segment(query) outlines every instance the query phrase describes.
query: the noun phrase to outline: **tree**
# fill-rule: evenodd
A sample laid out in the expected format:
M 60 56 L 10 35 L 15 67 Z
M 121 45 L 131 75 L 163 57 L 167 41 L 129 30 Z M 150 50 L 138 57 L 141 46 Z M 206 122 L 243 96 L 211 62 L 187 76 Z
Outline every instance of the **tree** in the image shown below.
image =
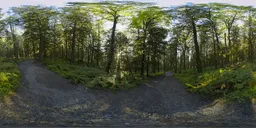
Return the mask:
M 75 63 L 76 57 L 75 59 L 76 48 L 75 48 L 77 44 L 78 38 L 77 40 L 77 35 L 81 35 L 86 36 L 87 33 L 85 32 L 89 32 L 91 28 L 91 21 L 90 16 L 87 10 L 79 6 L 71 6 L 73 7 L 69 7 L 63 8 L 62 13 L 62 23 L 65 30 L 66 34 L 71 34 L 72 36 L 71 44 L 71 48 L 70 63 L 73 64 Z M 66 36 L 67 39 L 70 36 Z M 67 47 L 67 43 L 66 46 Z M 67 52 L 67 48 L 66 49 Z
M 18 56 L 19 58 L 19 44 L 16 37 L 16 30 L 15 28 L 17 24 L 18 26 L 19 22 L 18 18 L 12 15 L 8 16 L 5 20 L 6 24 L 5 26 L 8 26 L 12 36 L 13 46 L 13 52 L 14 50 L 13 54 L 17 60 Z
M 246 8 L 246 10 L 248 13 L 248 19 L 246 23 L 246 24 L 248 28 L 248 59 L 249 61 L 253 61 L 254 57 L 254 46 L 255 48 L 253 41 L 254 40 L 255 42 L 255 38 L 252 38 L 255 36 L 254 31 L 254 29 L 253 29 L 256 25 L 255 25 L 256 23 L 253 17 L 255 17 L 256 15 L 256 9 L 251 7 L 247 7 L 249 8 Z
M 149 34 L 149 30 L 164 22 L 167 22 L 168 23 L 169 18 L 163 10 L 160 9 L 162 8 L 156 7 L 149 7 L 140 11 L 139 11 L 137 16 L 132 17 L 131 27 L 137 29 L 138 31 L 138 38 L 140 38 L 141 39 L 137 42 L 141 44 L 141 76 L 144 76 L 145 63 L 146 59 L 146 53 L 148 50 L 147 48 L 148 42 L 147 42 Z M 140 35 L 140 34 L 142 30 L 142 35 Z M 164 18 L 164 21 L 163 20 Z
M 86 6 L 92 7 L 92 11 L 93 11 L 98 15 L 105 17 L 103 18 L 113 22 L 113 25 L 111 35 L 110 46 L 109 44 L 110 49 L 108 55 L 108 57 L 105 71 L 106 71 L 107 74 L 109 74 L 111 69 L 112 63 L 114 61 L 115 51 L 115 40 L 116 26 L 118 22 L 122 16 L 127 16 L 128 8 L 129 10 L 132 6 L 129 5 L 125 3 L 119 4 L 115 2 L 110 2 L 94 3 L 88 3 L 70 2 L 69 4 L 77 5 Z
M 37 42 L 35 41 L 39 40 L 39 53 L 38 58 L 41 63 L 44 59 L 45 53 L 45 46 L 47 42 L 46 41 L 49 28 L 49 20 L 52 15 L 52 9 L 47 7 L 37 6 L 22 6 L 24 7 L 12 8 L 13 12 L 20 16 L 20 20 L 23 21 L 23 26 L 25 30 L 25 34 L 34 42 Z M 34 49 L 35 51 L 35 48 Z
M 193 5 L 190 6 L 186 5 L 185 6 L 181 6 L 170 11 L 172 12 L 176 12 L 177 13 L 172 13 L 176 19 L 187 24 L 191 27 L 193 35 L 194 45 L 196 53 L 195 52 L 196 56 L 197 69 L 198 73 L 201 73 L 202 71 L 201 59 L 200 54 L 199 45 L 197 37 L 198 35 L 197 28 L 197 24 L 196 24 L 201 17 L 202 19 L 205 13 L 205 10 L 199 6 Z

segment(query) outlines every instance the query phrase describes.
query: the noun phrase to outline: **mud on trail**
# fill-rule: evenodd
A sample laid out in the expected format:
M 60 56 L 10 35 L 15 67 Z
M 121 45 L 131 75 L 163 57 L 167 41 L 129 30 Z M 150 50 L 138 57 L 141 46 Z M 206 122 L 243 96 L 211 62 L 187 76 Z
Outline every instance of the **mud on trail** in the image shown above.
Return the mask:
M 88 89 L 81 85 L 74 85 L 68 82 L 70 81 L 63 78 L 55 73 L 50 71 L 43 65 L 32 60 L 19 63 L 19 68 L 23 76 L 21 81 L 22 87 L 14 94 L 4 100 L 0 105 L 0 125 L 44 126 L 121 126 L 154 125 L 177 124 L 196 121 L 192 118 L 196 118 L 204 112 L 203 107 L 213 102 L 207 98 L 187 92 L 184 87 L 177 80 L 173 78 L 171 74 L 164 76 L 152 78 L 147 82 L 135 88 L 126 91 L 112 92 L 108 92 L 100 90 Z

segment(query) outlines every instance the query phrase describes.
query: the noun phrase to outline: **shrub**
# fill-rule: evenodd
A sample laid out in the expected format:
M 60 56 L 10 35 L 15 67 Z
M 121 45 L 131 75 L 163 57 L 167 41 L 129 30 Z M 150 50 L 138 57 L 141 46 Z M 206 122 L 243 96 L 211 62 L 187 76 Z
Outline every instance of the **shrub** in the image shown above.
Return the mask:
M 1 61 L 0 62 L 0 99 L 1 99 L 5 96 L 14 91 L 20 86 L 20 74 L 17 66 L 14 62 L 3 60 Z
M 90 67 L 86 67 L 80 64 L 81 65 L 72 65 L 68 63 L 61 60 L 47 60 L 44 62 L 48 67 L 49 69 L 59 74 L 65 78 L 70 79 L 76 84 L 82 83 L 83 84 L 88 87 L 93 88 L 107 90 L 122 90 L 131 88 L 136 86 L 141 79 L 139 78 L 124 74 L 123 73 L 122 77 L 120 81 L 115 80 L 115 75 L 109 74 L 111 75 L 107 75 L 102 69 L 98 68 Z
M 252 69 L 254 68 L 252 64 L 245 64 L 247 65 L 243 65 L 235 66 L 230 68 L 214 70 L 210 70 L 205 72 L 201 74 L 197 74 L 197 75 L 189 73 L 179 74 L 178 74 L 174 76 L 180 80 L 180 81 L 186 85 L 186 86 L 190 91 L 217 98 L 223 97 L 231 101 L 246 101 L 246 99 L 249 99 L 255 96 L 256 92 L 255 85 L 256 87 L 256 72 Z

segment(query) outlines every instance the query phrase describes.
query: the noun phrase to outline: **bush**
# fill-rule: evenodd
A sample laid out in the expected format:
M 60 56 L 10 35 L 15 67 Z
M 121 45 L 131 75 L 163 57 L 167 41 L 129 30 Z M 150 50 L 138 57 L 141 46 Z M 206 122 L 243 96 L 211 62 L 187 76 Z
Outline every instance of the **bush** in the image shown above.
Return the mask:
M 47 60 L 44 62 L 48 67 L 49 69 L 59 74 L 65 78 L 70 79 L 76 84 L 80 84 L 79 83 L 83 84 L 88 87 L 93 88 L 107 90 L 114 90 L 112 91 L 118 90 L 122 90 L 131 88 L 136 86 L 140 80 L 139 78 L 130 76 L 131 75 L 123 75 L 120 81 L 115 80 L 115 75 L 112 74 L 108 75 L 102 69 L 98 68 L 91 67 L 87 67 L 80 65 L 72 65 L 68 63 L 61 60 Z
M 201 74 L 190 74 L 192 73 L 176 74 L 175 77 L 177 78 L 183 83 L 186 85 L 186 86 L 190 91 L 217 98 L 223 97 L 231 101 L 245 101 L 256 96 L 256 74 L 255 70 L 253 70 L 254 67 L 250 64 L 245 64 L 247 65 L 243 65 L 235 66 L 230 68 L 214 70 L 210 70 L 205 72 Z
M 158 72 L 154 73 L 151 73 L 150 76 L 155 77 L 156 76 L 160 76 L 164 75 L 164 72 Z
M 1 60 L 0 63 L 0 99 L 1 99 L 5 96 L 14 91 L 20 86 L 20 74 L 17 66 L 14 62 L 3 60 Z

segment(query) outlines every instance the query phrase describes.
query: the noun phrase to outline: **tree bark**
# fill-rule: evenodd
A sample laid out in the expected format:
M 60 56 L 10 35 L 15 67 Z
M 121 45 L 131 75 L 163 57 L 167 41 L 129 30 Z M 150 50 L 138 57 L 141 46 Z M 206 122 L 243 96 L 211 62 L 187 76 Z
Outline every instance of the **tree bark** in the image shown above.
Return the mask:
M 67 62 L 68 58 L 68 34 L 66 34 L 65 48 L 65 59 Z
M 185 41 L 183 55 L 183 66 L 185 72 L 186 70 L 186 41 Z
M 253 32 L 252 31 L 252 19 L 251 12 L 249 12 L 248 25 L 249 29 L 248 34 L 248 60 L 251 61 L 253 60 L 253 51 L 254 47 L 252 41 Z
M 193 31 L 194 45 L 195 45 L 196 57 L 197 71 L 198 73 L 202 73 L 202 67 L 201 62 L 200 53 L 197 37 L 197 32 L 196 25 L 193 19 L 192 18 L 191 23 Z
M 44 59 L 44 52 L 45 54 L 44 48 L 44 44 L 42 34 L 41 29 L 39 29 L 39 34 L 40 32 L 39 37 L 40 35 L 39 42 L 39 60 L 41 63 Z
M 144 33 L 143 46 L 142 54 L 141 63 L 141 75 L 143 78 L 144 74 L 144 70 L 145 56 L 146 45 L 147 31 L 147 24 L 146 26 L 144 22 Z
M 178 38 L 176 44 L 175 42 L 175 47 L 174 51 L 175 55 L 174 54 L 175 58 L 174 62 L 175 60 L 175 73 L 177 73 L 178 67 L 178 58 L 177 57 L 178 53 L 177 55 L 178 45 Z
M 213 47 L 214 53 L 213 59 L 214 63 L 213 61 L 215 68 L 216 70 L 218 68 L 217 63 L 217 56 L 216 47 L 216 43 L 214 37 L 214 33 L 212 33 L 213 45 L 215 46 Z
M 146 74 L 148 78 L 149 75 L 149 65 L 150 53 L 150 49 L 148 49 L 147 52 L 147 61 Z
M 110 72 L 111 66 L 114 59 L 115 47 L 115 34 L 117 21 L 118 17 L 116 16 L 114 16 L 114 18 L 112 32 L 111 36 L 110 49 L 108 57 L 108 62 L 107 63 L 106 70 L 105 70 L 108 75 Z
M 76 27 L 77 23 L 75 22 L 73 26 L 73 35 L 72 40 L 72 44 L 71 48 L 72 46 L 71 51 L 71 58 L 70 63 L 73 64 L 75 63 L 75 51 L 76 37 Z
M 119 46 L 118 51 L 120 54 L 117 59 L 117 67 L 116 71 L 117 69 L 116 74 L 116 78 L 117 82 L 120 82 L 121 80 L 121 61 L 122 53 L 120 52 L 120 48 Z
M 19 48 L 15 33 L 14 32 L 14 27 L 12 23 L 10 22 L 9 24 L 12 36 L 13 43 L 14 55 L 16 59 L 19 57 Z
M 98 35 L 97 44 L 97 60 L 95 61 L 97 61 L 96 64 L 98 66 L 99 66 L 100 54 L 100 27 L 98 24 L 98 31 L 97 35 L 98 33 L 97 37 Z

